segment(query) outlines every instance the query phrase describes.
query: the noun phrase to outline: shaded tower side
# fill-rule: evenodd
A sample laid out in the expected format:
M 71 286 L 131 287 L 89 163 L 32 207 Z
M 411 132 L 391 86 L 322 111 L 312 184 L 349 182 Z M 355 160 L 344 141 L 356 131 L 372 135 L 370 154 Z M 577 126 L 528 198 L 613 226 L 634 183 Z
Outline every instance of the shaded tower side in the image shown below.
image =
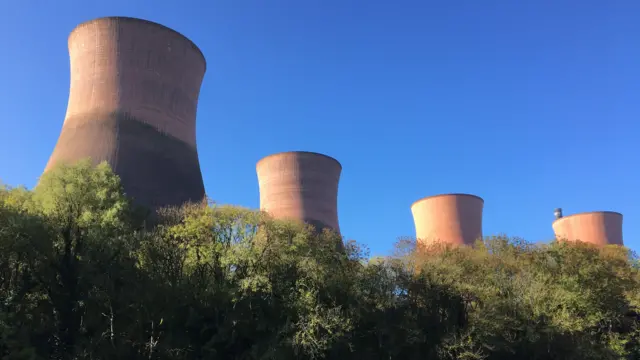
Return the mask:
M 337 206 L 338 186 L 342 167 L 338 161 L 330 157 L 316 153 L 299 151 L 274 154 L 261 159 L 257 164 L 256 169 L 258 178 L 260 195 L 260 208 L 275 218 L 297 220 L 312 224 L 319 228 L 329 227 L 339 233 L 340 229 L 338 221 Z
M 456 246 L 463 245 L 471 245 L 477 240 L 482 238 L 482 227 L 483 199 L 475 195 L 461 194 L 443 194 L 424 198 L 412 204 L 411 209 L 413 215 L 418 243 L 424 245 L 436 243 L 442 243 Z
M 616 212 L 598 211 L 575 214 L 560 218 L 554 221 L 552 225 L 557 240 L 580 241 L 592 244 L 598 246 L 602 246 L 610 244 L 623 245 L 623 237 L 622 230 L 623 218 L 622 214 Z
M 196 112 L 200 88 L 206 67 L 205 59 L 199 49 L 187 38 L 164 26 L 145 20 L 122 17 L 107 17 L 89 21 L 78 26 L 71 32 L 68 42 L 71 72 L 68 106 L 63 126 L 56 145 L 44 172 L 59 163 L 73 163 L 89 156 L 95 164 L 106 160 L 120 177 L 127 195 L 133 197 L 136 203 L 152 208 L 169 205 L 179 205 L 188 201 L 198 201 L 204 198 L 204 187 L 196 147 Z

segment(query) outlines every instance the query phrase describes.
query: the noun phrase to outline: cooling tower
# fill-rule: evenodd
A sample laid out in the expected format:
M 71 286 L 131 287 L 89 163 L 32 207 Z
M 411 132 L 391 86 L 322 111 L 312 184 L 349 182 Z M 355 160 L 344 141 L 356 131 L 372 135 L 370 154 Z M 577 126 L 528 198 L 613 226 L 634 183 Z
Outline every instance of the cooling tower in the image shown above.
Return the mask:
M 274 154 L 261 159 L 257 164 L 256 169 L 259 183 L 260 199 L 260 208 L 278 219 L 289 219 L 301 221 L 315 225 L 319 229 L 327 227 L 340 233 L 337 211 L 337 205 L 338 185 L 342 167 L 338 161 L 330 157 L 317 153 L 297 151 Z
M 179 33 L 166 27 L 149 21 L 124 17 L 105 17 L 82 23 L 73 30 L 68 39 L 71 73 L 69 98 L 65 120 L 55 148 L 44 171 L 59 163 L 72 163 L 89 156 L 95 164 L 106 160 L 120 177 L 125 191 L 137 203 L 153 209 L 161 206 L 181 204 L 188 201 L 200 201 L 205 195 L 196 147 L 196 111 L 200 88 L 206 67 L 205 58 L 195 44 Z
M 436 243 L 442 243 L 456 246 L 461 245 L 471 245 L 477 240 L 482 238 L 482 225 L 483 199 L 477 196 L 465 194 L 443 194 L 424 198 L 412 204 L 411 209 L 413 215 L 418 243 L 424 245 Z
M 611 244 L 623 245 L 622 230 L 623 217 L 621 213 L 605 211 L 589 212 L 575 214 L 559 218 L 553 222 L 552 226 L 557 239 L 573 241 L 578 240 L 600 246 Z

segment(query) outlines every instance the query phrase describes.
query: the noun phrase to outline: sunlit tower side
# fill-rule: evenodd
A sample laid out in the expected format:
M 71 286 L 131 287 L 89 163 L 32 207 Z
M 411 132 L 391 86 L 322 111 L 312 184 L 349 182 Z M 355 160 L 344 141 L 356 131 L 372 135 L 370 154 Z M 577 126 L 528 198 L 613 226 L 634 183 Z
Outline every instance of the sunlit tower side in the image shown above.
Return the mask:
M 289 219 L 308 223 L 314 225 L 318 229 L 329 228 L 340 233 L 337 205 L 338 187 L 342 168 L 340 163 L 335 159 L 318 153 L 299 151 L 273 154 L 262 159 L 256 164 L 260 195 L 260 208 L 276 219 Z
M 556 219 L 552 225 L 555 235 L 558 240 L 574 241 L 580 241 L 592 244 L 598 246 L 602 246 L 611 244 L 618 245 L 623 245 L 623 216 L 621 213 L 608 211 L 599 211 L 579 213 L 567 216 L 562 216 L 562 212 L 560 208 L 560 216 L 556 215 Z
M 144 20 L 125 17 L 104 17 L 79 24 L 71 33 L 68 40 L 71 72 L 68 106 L 63 126 L 56 145 L 46 167 L 45 172 L 61 162 L 71 164 L 83 158 L 91 158 L 95 164 L 106 160 L 120 177 L 125 191 L 137 203 L 152 209 L 168 205 L 179 205 L 188 201 L 201 201 L 204 197 L 204 188 L 196 146 L 196 112 L 200 88 L 206 68 L 205 58 L 196 45 L 178 32 L 159 24 Z
M 482 220 L 484 200 L 478 196 L 466 194 L 444 194 L 423 198 L 413 203 L 411 209 L 413 216 L 418 244 L 425 246 L 436 244 L 442 244 L 455 246 L 466 245 L 472 245 L 477 240 L 482 239 Z

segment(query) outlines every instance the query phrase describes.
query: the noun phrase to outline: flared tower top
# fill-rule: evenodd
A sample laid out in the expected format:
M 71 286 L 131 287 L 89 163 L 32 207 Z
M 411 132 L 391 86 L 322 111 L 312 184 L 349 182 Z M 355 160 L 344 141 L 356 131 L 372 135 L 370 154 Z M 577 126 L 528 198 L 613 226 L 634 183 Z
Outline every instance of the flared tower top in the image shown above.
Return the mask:
M 332 161 L 336 163 L 341 170 L 342 168 L 341 163 L 336 159 L 330 156 L 321 153 L 306 151 L 287 151 L 283 152 L 280 152 L 268 155 L 262 158 L 257 162 L 256 166 L 259 166 L 263 162 L 274 157 L 286 155 L 310 155 L 319 157 L 327 159 Z
M 468 197 L 475 198 L 481 201 L 481 203 L 485 201 L 480 197 L 476 195 L 463 193 L 448 193 L 446 194 L 441 194 L 424 197 L 418 200 L 414 201 L 411 205 L 411 207 L 412 207 L 417 204 L 426 200 L 427 200 L 440 197 L 450 197 L 448 196 L 457 197 Z
M 612 215 L 616 215 L 622 217 L 623 215 L 622 213 L 613 211 L 591 211 L 587 212 L 582 212 L 569 215 L 563 216 L 560 218 L 554 220 L 552 224 L 562 221 L 566 219 L 572 218 L 585 215 L 600 214 L 605 215 L 607 214 Z
M 180 32 L 161 24 L 148 20 L 138 18 L 122 16 L 108 16 L 92 19 L 78 24 L 70 33 L 68 39 L 69 43 L 75 33 L 88 25 L 100 22 L 127 22 L 156 27 L 165 31 L 171 32 L 181 38 L 191 46 L 201 57 L 206 71 L 207 64 L 205 56 L 199 47 L 191 40 Z

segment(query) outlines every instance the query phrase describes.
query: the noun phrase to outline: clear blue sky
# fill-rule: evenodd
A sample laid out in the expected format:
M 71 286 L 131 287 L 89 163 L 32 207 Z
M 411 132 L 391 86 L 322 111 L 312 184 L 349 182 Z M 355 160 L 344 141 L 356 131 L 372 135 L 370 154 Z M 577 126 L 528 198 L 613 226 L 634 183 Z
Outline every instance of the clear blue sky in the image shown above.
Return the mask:
M 640 151 L 640 41 L 640 0 L 426 1 L 355 0 L 181 1 L 156 0 L 66 1 L 7 0 L 0 3 L 3 49 L 0 53 L 0 126 L 0 177 L 8 184 L 34 186 L 58 138 L 66 110 L 69 81 L 67 37 L 76 24 L 97 17 L 116 15 L 140 17 L 170 26 L 192 39 L 203 51 L 209 63 L 199 102 L 197 126 L 199 154 L 207 192 L 216 201 L 258 208 L 259 196 L 254 163 L 267 154 L 291 150 L 317 151 L 335 157 L 344 165 L 339 193 L 339 217 L 344 236 L 369 244 L 373 255 L 388 252 L 398 236 L 414 235 L 410 204 L 423 196 L 453 192 L 469 192 L 485 198 L 484 234 L 505 233 L 535 241 L 552 239 L 553 208 L 562 206 L 566 214 L 600 209 L 623 212 L 626 244 L 640 249 L 640 204 L 638 158 Z

